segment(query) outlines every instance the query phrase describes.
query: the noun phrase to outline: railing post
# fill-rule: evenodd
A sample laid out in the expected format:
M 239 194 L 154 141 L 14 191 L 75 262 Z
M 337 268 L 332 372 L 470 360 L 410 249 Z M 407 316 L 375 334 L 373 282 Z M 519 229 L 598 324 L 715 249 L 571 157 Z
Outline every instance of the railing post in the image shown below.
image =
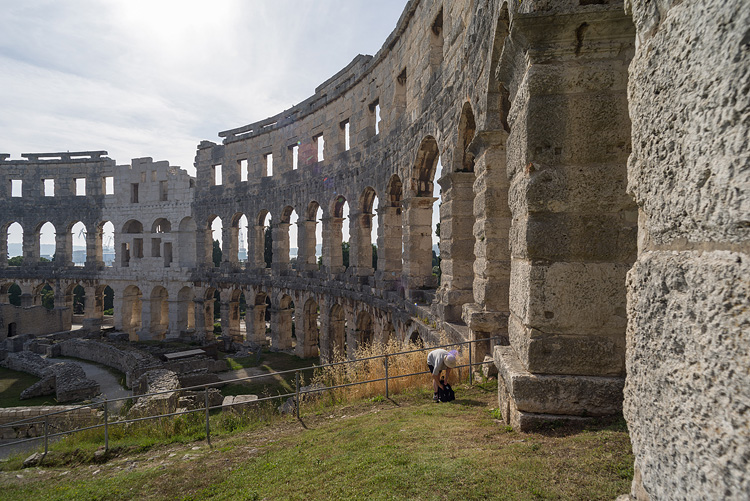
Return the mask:
M 44 455 L 46 456 L 48 452 L 48 417 L 46 414 L 44 417 Z
M 105 446 L 105 452 L 109 451 L 108 450 L 108 402 L 106 399 L 104 402 L 104 424 Z
M 469 375 L 470 385 L 474 384 L 473 383 L 473 376 L 472 355 L 472 341 L 469 341 Z
M 206 436 L 207 442 L 210 448 L 211 446 L 210 434 L 209 411 L 209 406 L 208 387 L 206 387 L 204 392 L 205 408 L 205 416 Z
M 389 361 L 387 353 L 385 356 L 385 395 L 388 400 L 389 397 Z
M 296 401 L 295 410 L 297 419 L 299 419 L 300 413 L 299 414 L 301 404 L 300 397 L 300 373 L 298 369 L 295 373 L 295 383 Z

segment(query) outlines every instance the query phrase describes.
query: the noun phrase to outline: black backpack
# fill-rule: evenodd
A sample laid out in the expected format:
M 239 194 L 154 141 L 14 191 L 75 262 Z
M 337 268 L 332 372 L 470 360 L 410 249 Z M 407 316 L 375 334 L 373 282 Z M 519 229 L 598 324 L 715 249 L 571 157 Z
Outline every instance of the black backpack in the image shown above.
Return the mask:
M 443 383 L 445 389 L 443 389 L 438 386 L 438 400 L 441 402 L 449 402 L 455 400 L 455 394 L 451 386 L 447 383 Z

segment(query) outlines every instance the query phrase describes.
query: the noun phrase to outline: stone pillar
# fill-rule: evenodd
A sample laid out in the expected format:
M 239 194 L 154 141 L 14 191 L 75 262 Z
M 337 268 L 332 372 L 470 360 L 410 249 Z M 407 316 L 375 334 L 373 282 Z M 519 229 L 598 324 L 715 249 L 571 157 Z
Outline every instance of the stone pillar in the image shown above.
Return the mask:
M 246 332 L 247 340 L 251 342 L 262 346 L 266 344 L 266 324 L 265 317 L 267 305 L 266 304 L 258 305 L 252 305 L 248 304 L 246 314 Z
M 330 307 L 327 303 L 322 301 L 319 305 L 320 311 L 320 329 L 319 333 L 320 355 L 321 363 L 325 363 L 330 362 L 330 355 L 332 352 L 332 347 L 333 345 L 330 339 L 331 326 L 330 323 Z
M 98 287 L 94 286 L 89 287 L 84 287 L 84 309 L 83 330 L 89 332 L 99 331 L 103 323 L 103 313 L 104 293 L 97 294 Z
M 362 213 L 350 214 L 351 225 L 350 226 L 350 251 L 349 262 L 354 271 L 357 276 L 366 277 L 373 275 L 371 234 L 372 224 L 372 214 Z
M 280 274 L 290 269 L 289 252 L 289 223 L 279 223 L 272 225 L 272 242 L 273 254 L 272 269 L 274 274 Z
M 220 301 L 220 319 L 222 331 L 221 339 L 222 338 L 226 344 L 226 342 L 231 339 L 230 314 L 230 307 L 229 302 L 222 297 Z
M 386 290 L 398 289 L 397 285 L 401 282 L 403 247 L 402 232 L 403 224 L 401 207 L 384 206 L 378 209 L 378 218 L 379 222 L 378 233 L 378 269 L 376 275 L 378 288 Z
M 85 267 L 104 267 L 103 254 L 103 244 L 102 240 L 103 236 L 103 229 L 93 226 L 93 231 L 87 231 L 86 236 L 86 258 Z
M 156 339 L 156 337 L 152 331 L 151 328 L 152 311 L 153 305 L 151 299 L 141 299 L 141 329 L 136 332 L 138 342 L 139 341 L 147 341 Z
M 524 52 L 528 65 L 522 75 L 513 75 L 519 86 L 509 114 L 514 120 L 508 139 L 507 167 L 512 218 L 508 346 L 495 346 L 494 357 L 500 373 L 498 391 L 503 417 L 521 431 L 551 419 L 616 414 L 621 410 L 625 368 L 625 279 L 636 252 L 636 211 L 628 194 L 626 168 L 630 132 L 626 89 L 628 60 L 634 39 L 630 22 L 615 5 L 607 11 L 566 13 L 565 20 L 550 13 L 545 18 L 520 16 L 514 19 L 512 39 L 527 41 L 528 46 L 515 48 Z M 503 291 L 492 288 L 503 283 L 503 263 L 493 266 L 494 250 L 488 246 L 485 255 L 477 255 L 475 295 L 488 310 L 497 311 L 503 307 Z M 479 220 L 474 233 L 497 239 L 502 248 L 503 227 L 494 223 L 483 228 Z M 583 43 L 583 34 L 567 26 L 579 26 L 601 35 Z M 478 166 L 477 185 L 490 179 L 503 180 L 497 173 L 485 176 Z M 500 152 L 496 147 L 485 148 L 485 156 Z M 489 277 L 485 284 L 481 279 L 483 265 Z M 559 62 L 553 65 L 546 64 L 552 57 Z
M 323 245 L 323 266 L 326 272 L 330 275 L 336 275 L 342 273 L 344 270 L 342 259 L 342 230 L 343 218 L 335 217 L 323 218 L 323 231 L 322 235 Z
M 358 346 L 358 333 L 357 329 L 356 320 L 352 318 L 352 321 L 346 323 L 345 335 L 346 353 L 348 359 L 354 359 L 357 346 Z
M 248 226 L 248 233 L 252 232 L 252 238 L 249 239 L 248 246 L 248 269 L 255 270 L 261 270 L 266 268 L 266 264 L 264 258 L 265 228 L 263 225 L 256 225 L 252 227 Z
M 56 267 L 73 266 L 72 255 L 72 232 L 67 230 L 62 232 L 56 232 L 55 241 L 56 248 L 54 258 L 54 266 Z
M 172 298 L 171 296 L 168 302 L 169 306 L 168 317 L 168 326 L 166 336 L 167 339 L 178 339 L 184 329 L 183 328 L 180 316 L 182 310 L 181 306 L 181 302 L 178 297 Z
M 206 308 L 204 300 L 196 298 L 193 302 L 194 303 L 195 321 L 195 335 L 196 339 L 204 342 L 209 340 L 207 332 L 206 319 Z
M 293 310 L 290 308 L 281 309 L 271 308 L 271 330 L 272 348 L 282 350 L 286 350 L 292 348 L 291 328 L 292 324 L 292 314 Z
M 238 245 L 239 227 L 232 224 L 230 220 L 226 222 L 230 224 L 225 224 L 222 229 L 222 262 L 230 263 L 234 267 L 238 266 L 239 263 L 238 258 Z
M 26 231 L 24 228 L 22 245 L 23 247 L 23 265 L 26 266 L 38 263 L 40 255 L 39 235 L 39 231 Z
M 8 248 L 7 244 L 8 240 L 7 228 L 4 232 L 0 232 L 0 268 L 6 267 L 8 260 Z
M 241 333 L 240 322 L 240 313 L 239 300 L 234 300 L 229 302 L 229 326 L 228 334 L 232 339 L 232 340 L 240 343 L 245 341 L 244 340 Z
M 474 236 L 471 231 L 474 224 L 474 197 L 473 186 L 476 175 L 472 172 L 452 172 L 444 176 L 438 181 L 442 189 L 442 203 L 440 207 L 440 235 L 441 281 L 436 306 L 440 317 L 449 322 L 455 322 L 461 319 L 462 305 L 473 301 Z
M 299 271 L 316 271 L 319 269 L 316 257 L 316 221 L 310 221 L 299 219 L 297 224 L 298 226 L 298 239 L 299 243 L 297 265 Z
M 403 201 L 405 213 L 404 230 L 404 266 L 402 273 L 407 291 L 407 298 L 419 297 L 417 290 L 435 288 L 437 279 L 432 274 L 432 205 L 437 199 L 433 197 L 413 197 Z

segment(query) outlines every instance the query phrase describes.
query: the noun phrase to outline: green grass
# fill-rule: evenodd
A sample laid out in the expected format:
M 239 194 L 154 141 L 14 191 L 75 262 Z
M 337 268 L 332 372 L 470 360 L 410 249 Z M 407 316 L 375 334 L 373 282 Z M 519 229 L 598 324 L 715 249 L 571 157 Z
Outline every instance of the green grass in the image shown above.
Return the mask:
M 259 360 L 255 355 L 237 358 L 227 357 L 226 360 L 231 370 L 239 370 L 243 368 L 257 368 L 268 373 L 299 369 L 305 369 L 320 363 L 319 358 L 308 358 L 304 359 L 282 352 L 276 352 L 264 349 Z M 238 383 L 232 383 L 222 388 L 222 392 L 224 396 L 244 394 L 256 394 L 260 396 L 268 396 L 291 393 L 295 391 L 295 373 L 276 375 L 260 378 Z M 301 385 L 307 384 L 313 371 L 302 371 L 301 376 Z
M 0 408 L 26 406 L 57 405 L 53 395 L 37 397 L 20 401 L 20 393 L 41 379 L 29 374 L 4 368 L 0 368 Z
M 430 391 L 415 391 L 388 399 L 371 399 L 339 407 L 305 403 L 301 422 L 289 417 L 280 417 L 243 429 L 241 416 L 214 416 L 225 420 L 224 427 L 234 418 L 240 431 L 212 434 L 214 447 L 210 450 L 204 442 L 157 444 L 117 452 L 104 464 L 45 468 L 0 473 L 0 485 L 5 500 L 54 499 L 502 499 L 611 499 L 630 490 L 633 460 L 629 439 L 621 424 L 609 422 L 591 425 L 585 430 L 562 427 L 526 434 L 509 430 L 495 419 L 496 394 L 492 383 L 474 386 L 456 385 L 457 401 L 447 404 L 432 404 Z

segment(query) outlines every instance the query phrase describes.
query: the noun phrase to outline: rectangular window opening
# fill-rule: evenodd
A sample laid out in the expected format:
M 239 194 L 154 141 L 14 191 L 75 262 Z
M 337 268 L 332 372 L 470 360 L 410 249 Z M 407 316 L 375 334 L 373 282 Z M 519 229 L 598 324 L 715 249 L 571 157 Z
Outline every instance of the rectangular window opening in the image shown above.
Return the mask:
M 242 159 L 238 160 L 238 166 L 240 173 L 240 182 L 244 182 L 248 181 L 248 159 Z
M 272 153 L 267 153 L 269 154 L 264 155 L 266 171 L 266 176 L 270 178 L 273 174 L 273 157 Z
M 215 165 L 213 166 L 213 170 L 214 186 L 218 186 L 222 185 L 223 181 L 222 176 L 222 166 L 220 163 L 219 165 Z
M 161 238 L 152 238 L 151 241 L 151 257 L 161 257 Z
M 343 135 L 344 151 L 348 151 L 350 148 L 350 123 L 348 119 L 340 123 L 340 127 Z
M 433 71 L 438 69 L 443 60 L 443 10 L 441 8 L 432 25 L 430 36 L 430 65 Z
M 139 203 L 139 183 L 132 183 L 131 186 L 131 203 Z
M 380 131 L 380 110 L 379 99 L 377 99 L 369 105 L 371 125 L 374 129 L 374 135 L 378 135 Z
M 172 243 L 170 242 L 165 242 L 164 245 L 164 266 L 169 268 L 173 260 L 172 255 Z
M 111 176 L 107 176 L 105 177 L 104 178 L 104 191 L 105 195 L 114 195 L 114 178 Z
M 298 143 L 288 148 L 291 150 L 292 154 L 292 168 L 293 170 L 297 170 L 299 165 L 299 143 Z
M 54 179 L 44 179 L 43 182 L 44 192 L 44 196 L 47 197 L 54 197 Z
M 22 197 L 22 180 L 11 180 L 11 197 Z
M 160 201 L 168 201 L 168 182 L 166 181 L 160 181 L 159 183 Z
M 75 191 L 76 196 L 85 196 L 86 194 L 86 179 L 84 178 L 76 178 L 75 181 Z
M 321 163 L 324 159 L 324 151 L 325 141 L 322 133 L 314 138 L 314 140 L 317 146 L 317 161 Z
M 133 256 L 136 258 L 143 258 L 143 239 L 141 238 L 134 238 L 133 243 Z
M 395 90 L 394 101 L 394 106 L 402 112 L 406 105 L 407 76 L 407 71 L 405 67 L 397 78 Z

